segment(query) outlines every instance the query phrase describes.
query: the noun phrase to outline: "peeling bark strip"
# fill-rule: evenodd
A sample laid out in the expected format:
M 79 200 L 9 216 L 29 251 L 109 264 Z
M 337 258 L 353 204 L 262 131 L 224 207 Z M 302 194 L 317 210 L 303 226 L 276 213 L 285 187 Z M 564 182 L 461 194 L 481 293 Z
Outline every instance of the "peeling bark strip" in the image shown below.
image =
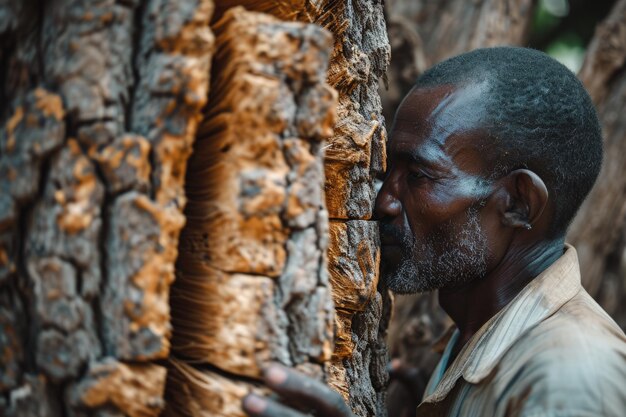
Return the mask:
M 207 93 L 212 37 L 208 27 L 213 5 L 209 0 L 97 0 L 61 0 L 42 3 L 41 19 L 30 15 L 19 21 L 22 12 L 0 6 L 0 17 L 16 15 L 16 23 L 0 22 L 0 36 L 8 43 L 6 66 L 0 73 L 4 94 L 13 98 L 11 108 L 2 110 L 4 128 L 0 134 L 0 368 L 0 416 L 75 416 L 100 415 L 145 417 L 158 415 L 162 408 L 166 368 L 147 361 L 168 356 L 170 330 L 168 292 L 173 276 L 184 203 L 183 176 Z M 32 36 L 15 36 L 20 30 L 29 33 L 32 26 L 36 30 Z
M 377 291 L 379 250 L 377 225 L 370 221 L 376 194 L 375 177 L 385 170 L 385 150 L 386 134 L 378 89 L 378 79 L 384 75 L 390 59 L 390 51 L 384 19 L 382 1 L 298 0 L 282 0 L 271 2 L 256 0 L 226 0 L 226 5 L 236 2 L 254 10 L 271 13 L 281 18 L 312 22 L 327 28 L 334 36 L 335 41 L 327 80 L 339 93 L 338 117 L 334 127 L 334 134 L 328 141 L 324 163 L 326 202 L 331 220 L 331 231 L 340 229 L 347 219 L 349 231 L 340 239 L 331 239 L 329 247 L 330 276 L 335 303 L 338 307 L 335 325 L 337 342 L 331 368 L 330 384 L 344 395 L 355 413 L 361 416 L 385 416 L 384 393 L 387 380 L 386 374 L 387 354 L 384 340 L 389 316 L 390 297 L 384 288 Z M 360 265 L 355 252 L 346 246 L 354 242 L 347 236 L 358 236 L 363 242 L 358 255 L 365 255 Z M 355 296 L 354 290 L 358 292 L 358 302 L 341 307 L 346 300 Z
M 36 88 L 23 97 L 18 97 L 13 104 L 13 109 L 0 135 L 0 286 L 17 270 L 16 260 L 17 250 L 13 236 L 17 231 L 20 208 L 31 201 L 39 190 L 42 163 L 50 154 L 61 146 L 65 137 L 64 109 L 60 97 L 42 88 Z
M 188 223 L 182 232 L 177 267 L 177 280 L 172 288 L 171 301 L 174 331 L 166 414 L 174 416 L 241 416 L 240 398 L 252 388 L 246 377 L 259 378 L 261 367 L 271 361 L 281 362 L 319 378 L 325 377 L 324 363 L 329 360 L 332 350 L 332 304 L 326 268 L 326 253 L 328 226 L 323 193 L 323 139 L 331 134 L 334 118 L 336 94 L 324 81 L 331 45 L 331 35 L 314 25 L 281 22 L 266 14 L 254 13 L 238 7 L 228 10 L 213 27 L 217 37 L 210 96 L 206 117 L 200 127 L 187 173 L 186 191 L 189 201 L 185 211 Z M 218 372 L 207 371 L 206 364 Z
M 329 272 L 337 312 L 336 316 L 337 342 L 332 364 L 330 384 L 343 394 L 356 414 L 360 416 L 386 416 L 385 393 L 387 382 L 386 364 L 388 360 L 385 340 L 390 311 L 391 300 L 386 289 L 381 286 L 377 289 L 380 251 L 377 224 L 370 221 L 376 196 L 375 177 L 385 170 L 386 155 L 385 150 L 386 134 L 377 82 L 384 74 L 389 63 L 390 51 L 384 19 L 382 2 L 361 0 L 349 2 L 325 0 L 314 9 L 314 21 L 331 30 L 335 37 L 335 46 L 328 75 L 329 83 L 339 91 L 338 119 L 335 128 L 335 133 L 328 143 L 325 162 L 326 198 L 330 219 Z

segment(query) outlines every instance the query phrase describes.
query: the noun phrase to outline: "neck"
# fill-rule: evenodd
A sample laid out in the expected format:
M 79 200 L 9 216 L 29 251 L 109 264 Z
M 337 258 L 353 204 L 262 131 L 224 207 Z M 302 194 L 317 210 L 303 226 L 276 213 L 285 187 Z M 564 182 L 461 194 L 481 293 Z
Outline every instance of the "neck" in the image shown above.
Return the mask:
M 457 348 L 461 347 L 492 317 L 504 307 L 531 281 L 556 261 L 563 253 L 564 239 L 559 239 L 552 241 L 545 241 L 532 245 L 511 245 L 495 268 L 485 277 L 469 284 L 457 288 L 439 290 L 439 301 L 441 306 L 452 319 L 460 331 L 460 336 L 457 343 Z

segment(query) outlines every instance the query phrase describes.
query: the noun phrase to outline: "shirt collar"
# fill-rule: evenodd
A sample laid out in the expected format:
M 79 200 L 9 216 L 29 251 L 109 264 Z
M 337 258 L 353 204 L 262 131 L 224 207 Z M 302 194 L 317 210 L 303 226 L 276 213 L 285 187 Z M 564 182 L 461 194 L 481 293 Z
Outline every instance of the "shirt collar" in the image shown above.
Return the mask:
M 564 254 L 554 263 L 534 279 L 505 307 L 480 328 L 478 332 L 468 341 L 456 358 L 442 376 L 433 393 L 424 398 L 424 402 L 437 402 L 443 400 L 461 377 L 470 383 L 477 384 L 489 376 L 502 357 L 517 340 L 527 331 L 557 311 L 580 291 L 581 287 L 580 273 L 576 251 L 572 246 L 566 244 Z M 448 344 L 453 343 L 457 339 L 453 337 Z

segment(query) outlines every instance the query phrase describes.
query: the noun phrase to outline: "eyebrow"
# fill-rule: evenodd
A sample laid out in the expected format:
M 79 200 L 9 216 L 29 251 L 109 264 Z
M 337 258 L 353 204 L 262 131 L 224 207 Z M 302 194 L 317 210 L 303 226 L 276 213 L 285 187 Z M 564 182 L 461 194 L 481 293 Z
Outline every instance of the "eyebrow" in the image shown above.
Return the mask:
M 422 165 L 428 168 L 433 169 L 439 171 L 446 171 L 442 166 L 435 161 L 427 159 L 416 150 L 414 151 L 410 151 L 402 149 L 397 150 L 392 150 L 393 157 L 418 165 Z

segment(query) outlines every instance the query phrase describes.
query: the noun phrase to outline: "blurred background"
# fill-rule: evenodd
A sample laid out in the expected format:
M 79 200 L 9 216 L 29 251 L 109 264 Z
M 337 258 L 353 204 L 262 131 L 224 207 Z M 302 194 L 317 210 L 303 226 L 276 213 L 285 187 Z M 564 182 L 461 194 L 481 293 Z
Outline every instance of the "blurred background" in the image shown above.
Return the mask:
M 240 400 L 260 376 L 260 364 L 275 360 L 293 364 L 335 385 L 359 416 L 382 415 L 388 373 L 385 339 L 391 302 L 383 288 L 377 291 L 378 242 L 371 216 L 374 177 L 382 171 L 384 130 L 380 129 L 380 103 L 389 129 L 395 109 L 421 72 L 441 60 L 475 48 L 499 45 L 530 46 L 550 53 L 581 77 L 597 107 L 605 139 L 605 162 L 597 184 L 572 225 L 568 240 L 578 249 L 585 289 L 626 329 L 626 108 L 626 0 L 47 0 L 0 0 L 0 249 L 0 416 L 156 416 L 180 406 L 182 415 L 242 416 Z M 437 340 L 452 323 L 438 306 L 436 293 L 397 298 L 388 336 L 392 357 L 399 358 L 426 379 L 438 359 Z M 210 236 L 236 237 L 249 223 L 206 214 L 214 199 L 207 188 L 225 192 L 226 211 L 254 222 L 255 237 L 230 241 L 249 257 L 232 267 Z M 394 407 L 420 395 L 392 383 L 389 392 L 389 415 L 409 416 Z M 302 192 L 302 213 L 313 213 L 303 226 L 277 204 L 291 199 Z M 320 139 L 330 133 L 331 86 L 338 92 L 338 122 L 321 155 Z M 332 354 L 324 332 L 332 333 L 328 292 L 335 298 L 335 350 Z M 227 182 L 206 173 L 226 161 L 235 167 Z M 328 241 L 321 236 L 321 219 L 323 189 L 330 220 Z M 268 246 L 265 231 L 276 244 L 276 262 L 257 251 Z M 226 132 L 249 140 L 218 148 Z M 194 151 L 200 170 L 186 169 L 194 145 L 211 155 Z M 311 22 L 332 32 L 336 42 L 325 41 Z M 196 193 L 196 219 L 182 208 Z M 191 238 L 178 240 L 186 217 Z M 261 201 L 268 206 L 252 217 L 248 211 Z M 328 243 L 329 263 L 317 261 Z M 389 34 L 393 60 L 387 69 Z M 283 135 L 297 131 L 302 143 Z M 306 164 L 286 162 L 297 154 Z M 331 59 L 326 81 L 320 72 Z M 299 25 L 283 25 L 282 20 L 299 21 Z
M 616 0 L 600 0 L 592 2 L 583 0 L 541 0 L 534 11 L 529 34 L 528 46 L 546 52 L 564 64 L 574 72 L 578 72 L 582 65 L 586 49 L 593 36 L 596 25 L 606 17 Z
M 597 25 L 606 18 L 615 4 L 616 0 L 546 0 L 470 1 L 448 0 L 439 1 L 427 0 L 387 0 L 385 9 L 392 51 L 391 67 L 388 73 L 388 88 L 381 82 L 381 93 L 386 121 L 390 128 L 395 109 L 419 73 L 443 59 L 473 48 L 503 44 L 519 45 L 541 50 L 554 57 L 576 73 L 581 69 L 587 48 L 593 37 Z
M 388 0 L 385 9 L 392 52 L 391 64 L 386 80 L 381 80 L 380 89 L 387 126 L 391 130 L 395 109 L 421 72 L 443 59 L 475 48 L 499 45 L 520 45 L 542 50 L 557 59 L 578 75 L 587 88 L 598 110 L 605 140 L 605 162 L 597 183 L 572 225 L 567 239 L 578 251 L 585 288 L 622 327 L 626 329 L 626 229 L 625 225 L 626 203 L 626 168 L 623 157 L 626 146 L 626 74 L 623 67 L 626 54 L 626 1 L 542 0 L 475 1 L 455 0 Z M 430 374 L 439 357 L 437 340 L 452 323 L 438 306 L 436 293 L 413 296 L 397 296 L 389 331 L 391 358 L 399 358 L 408 365 L 416 367 L 424 379 Z M 405 403 L 407 392 L 397 384 L 392 384 L 388 400 L 390 415 L 407 415 L 405 410 L 394 410 L 394 404 Z

